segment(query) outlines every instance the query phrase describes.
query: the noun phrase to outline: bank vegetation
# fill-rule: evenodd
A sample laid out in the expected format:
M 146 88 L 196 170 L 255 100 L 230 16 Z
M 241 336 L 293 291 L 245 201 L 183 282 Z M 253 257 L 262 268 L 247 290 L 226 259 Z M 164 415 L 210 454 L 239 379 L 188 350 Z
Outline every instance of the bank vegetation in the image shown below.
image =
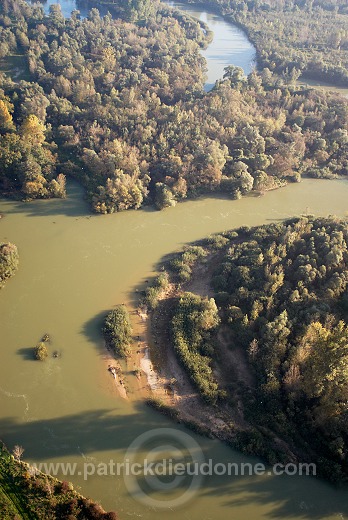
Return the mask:
M 156 320 L 164 311 L 170 328 L 170 347 L 202 400 L 202 405 L 196 407 L 196 424 L 200 423 L 200 410 L 209 405 L 213 417 L 223 418 L 222 438 L 249 454 L 261 455 L 271 463 L 300 461 L 316 463 L 321 476 L 334 481 L 347 481 L 348 427 L 347 423 L 348 375 L 348 225 L 346 220 L 305 217 L 254 228 L 243 228 L 211 237 L 175 255 L 162 266 L 172 287 L 170 294 L 158 293 L 156 308 Z M 161 361 L 161 350 L 167 348 L 156 322 L 151 329 L 154 334 L 153 356 Z M 198 282 L 204 271 L 207 287 Z M 216 425 L 213 419 L 206 428 L 212 432 Z M 177 380 L 172 387 L 180 394 Z

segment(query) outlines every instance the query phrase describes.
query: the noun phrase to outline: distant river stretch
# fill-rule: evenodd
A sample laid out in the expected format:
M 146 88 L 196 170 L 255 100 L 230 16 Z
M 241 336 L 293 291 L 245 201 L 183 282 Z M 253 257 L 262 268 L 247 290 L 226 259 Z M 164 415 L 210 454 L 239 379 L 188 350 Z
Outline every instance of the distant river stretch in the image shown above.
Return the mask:
M 208 47 L 201 52 L 207 62 L 207 79 L 204 90 L 208 91 L 214 86 L 215 82 L 223 77 L 224 68 L 231 64 L 241 67 L 247 76 L 256 64 L 256 49 L 249 40 L 245 32 L 236 25 L 210 10 L 205 6 L 196 5 L 183 3 L 178 1 L 164 0 L 167 5 L 184 11 L 196 18 L 205 22 L 214 33 L 214 39 Z M 64 16 L 69 17 L 72 11 L 76 9 L 80 11 L 82 17 L 86 17 L 92 6 L 83 0 L 40 0 L 46 13 L 48 13 L 50 5 L 58 3 L 61 6 Z M 348 97 L 348 88 L 333 85 L 320 81 L 301 78 L 298 82 L 299 85 L 307 85 L 327 91 L 332 90 Z M 102 14 L 106 14 L 108 10 L 106 6 L 99 6 L 98 8 Z M 35 3 L 31 0 L 26 0 L 32 3 Z

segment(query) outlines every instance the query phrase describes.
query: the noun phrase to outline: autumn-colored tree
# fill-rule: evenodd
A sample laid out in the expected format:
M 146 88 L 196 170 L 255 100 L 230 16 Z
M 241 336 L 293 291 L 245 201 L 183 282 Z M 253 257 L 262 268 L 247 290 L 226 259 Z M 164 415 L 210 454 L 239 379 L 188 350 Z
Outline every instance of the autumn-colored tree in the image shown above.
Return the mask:
M 24 141 L 31 145 L 41 145 L 45 140 L 45 127 L 41 121 L 35 115 L 31 114 L 25 119 L 20 127 L 19 131 Z

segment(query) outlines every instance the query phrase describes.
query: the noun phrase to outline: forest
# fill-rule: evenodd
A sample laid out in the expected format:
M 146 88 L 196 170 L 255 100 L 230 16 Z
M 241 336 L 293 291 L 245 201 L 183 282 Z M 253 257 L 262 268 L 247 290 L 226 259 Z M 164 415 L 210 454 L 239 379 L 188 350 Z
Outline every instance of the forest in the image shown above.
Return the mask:
M 343 97 L 296 86 L 294 74 L 279 77 L 266 67 L 260 73 L 253 71 L 247 79 L 240 68 L 228 66 L 224 77 L 210 93 L 204 93 L 205 63 L 199 52 L 212 37 L 199 22 L 158 3 L 147 15 L 146 22 L 101 17 L 96 9 L 91 9 L 88 18 L 81 20 L 76 12 L 68 19 L 64 19 L 58 6 L 52 6 L 47 18 L 39 6 L 30 6 L 21 0 L 11 0 L 2 5 L 0 19 L 0 56 L 5 64 L 12 56 L 22 56 L 27 79 L 13 78 L 0 74 L 0 193 L 27 199 L 65 196 L 65 176 L 73 177 L 84 185 L 93 211 L 106 214 L 153 203 L 159 210 L 179 201 L 202 193 L 223 192 L 236 199 L 254 190 L 261 192 L 298 181 L 304 176 L 332 178 L 347 175 L 347 102 Z
M 271 463 L 291 460 L 316 462 L 320 476 L 336 481 L 347 481 L 348 428 L 347 417 L 348 389 L 348 221 L 335 218 L 304 217 L 254 228 L 242 228 L 211 237 L 187 248 L 164 262 L 160 276 L 177 287 L 167 298 L 170 308 L 170 330 L 172 347 L 203 400 L 221 413 L 229 427 L 228 440 L 245 452 L 264 456 Z M 199 266 L 204 266 L 214 293 L 214 298 L 190 292 L 190 279 L 201 276 Z M 150 287 L 144 297 L 144 303 L 153 309 L 159 306 L 159 316 L 167 299 L 157 290 L 157 301 L 151 300 Z M 237 402 L 243 410 L 243 427 L 234 424 Z M 155 281 L 154 288 L 162 285 Z M 230 356 L 239 363 L 231 362 Z

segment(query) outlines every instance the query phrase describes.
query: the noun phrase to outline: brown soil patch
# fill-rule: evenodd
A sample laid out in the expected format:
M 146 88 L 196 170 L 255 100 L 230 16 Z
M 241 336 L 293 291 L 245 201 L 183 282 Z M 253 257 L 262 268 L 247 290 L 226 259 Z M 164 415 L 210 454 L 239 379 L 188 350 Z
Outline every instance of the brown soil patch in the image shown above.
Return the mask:
M 228 406 L 218 408 L 205 403 L 197 392 L 185 370 L 179 362 L 172 345 L 169 330 L 169 324 L 171 320 L 174 299 L 179 293 L 175 285 L 170 285 L 168 289 L 161 295 L 158 308 L 152 313 L 151 318 L 147 320 L 147 342 L 145 346 L 150 354 L 153 370 L 158 377 L 155 381 L 152 376 L 148 377 L 148 394 L 159 399 L 165 404 L 174 408 L 179 412 L 179 419 L 193 423 L 204 430 L 209 429 L 212 435 L 221 439 L 227 439 L 233 436 L 234 431 L 247 427 L 242 415 L 238 410 L 234 411 Z M 216 266 L 216 262 L 210 260 L 215 254 L 208 257 L 209 263 L 199 263 L 194 269 L 191 279 L 180 291 L 189 291 L 202 296 L 212 297 L 214 293 L 210 286 L 211 278 Z

